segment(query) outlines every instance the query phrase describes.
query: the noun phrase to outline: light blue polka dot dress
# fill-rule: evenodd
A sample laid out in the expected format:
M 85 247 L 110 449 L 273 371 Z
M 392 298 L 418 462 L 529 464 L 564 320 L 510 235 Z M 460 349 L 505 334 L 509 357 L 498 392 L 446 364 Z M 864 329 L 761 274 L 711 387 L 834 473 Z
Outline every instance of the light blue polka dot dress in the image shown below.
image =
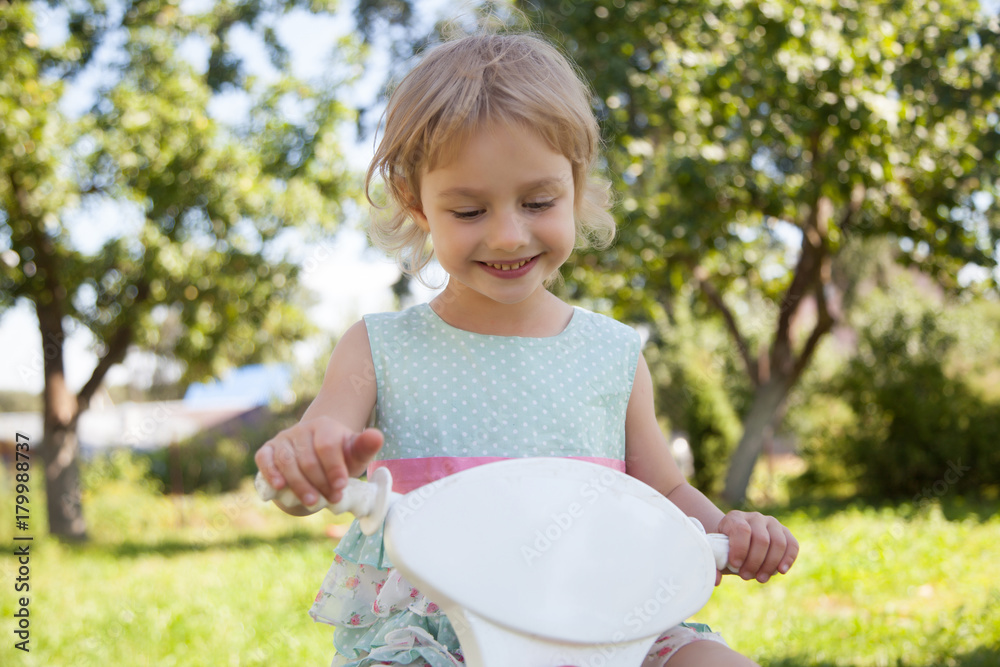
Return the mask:
M 400 312 L 365 316 L 378 390 L 374 424 L 384 432 L 385 443 L 374 466 L 390 466 L 396 491 L 404 493 L 453 472 L 501 458 L 536 456 L 581 457 L 624 470 L 624 417 L 640 352 L 639 335 L 631 328 L 599 314 L 576 307 L 568 326 L 556 336 L 541 338 L 496 336 L 467 332 L 448 325 L 425 303 Z M 383 549 L 381 531 L 367 538 L 355 522 L 337 547 L 335 560 L 310 611 L 315 620 L 337 625 L 334 641 L 339 655 L 333 664 L 354 667 L 382 664 L 425 664 L 437 667 L 460 665 L 460 646 L 444 614 L 395 572 Z

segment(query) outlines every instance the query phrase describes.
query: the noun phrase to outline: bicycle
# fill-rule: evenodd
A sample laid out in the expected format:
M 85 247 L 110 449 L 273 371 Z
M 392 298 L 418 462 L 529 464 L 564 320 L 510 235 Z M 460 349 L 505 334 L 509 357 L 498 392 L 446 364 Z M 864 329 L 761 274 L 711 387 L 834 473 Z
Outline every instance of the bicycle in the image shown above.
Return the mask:
M 369 481 L 350 480 L 341 501 L 331 506 L 323 500 L 310 508 L 353 513 L 368 536 L 384 524 L 384 546 L 396 569 L 442 609 L 455 629 L 468 667 L 597 667 L 604 666 L 638 667 L 659 635 L 693 615 L 706 604 L 714 589 L 716 571 L 727 568 L 729 545 L 726 535 L 708 534 L 697 520 L 686 516 L 662 494 L 630 476 L 601 465 L 573 459 L 527 458 L 494 462 L 456 473 L 403 495 L 391 492 L 392 478 L 387 468 L 376 468 Z M 288 489 L 276 493 L 258 473 L 256 484 L 260 497 L 290 506 L 300 503 Z M 630 576 L 607 576 L 626 554 Z

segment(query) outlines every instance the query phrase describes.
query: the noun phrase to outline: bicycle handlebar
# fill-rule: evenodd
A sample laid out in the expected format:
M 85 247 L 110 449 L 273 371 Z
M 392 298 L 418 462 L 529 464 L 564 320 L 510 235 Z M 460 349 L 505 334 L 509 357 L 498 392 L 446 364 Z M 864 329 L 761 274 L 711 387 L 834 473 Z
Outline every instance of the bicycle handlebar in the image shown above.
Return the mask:
M 724 572 L 727 568 L 731 572 L 738 573 L 738 569 L 728 564 L 729 548 L 729 538 L 725 534 L 717 533 L 708 533 L 706 535 L 714 557 L 717 569 Z
M 288 487 L 276 491 L 258 471 L 254 484 L 259 497 L 265 502 L 274 501 L 289 509 L 304 507 L 309 510 L 316 511 L 326 508 L 335 514 L 350 512 L 358 518 L 362 532 L 369 536 L 378 530 L 385 518 L 393 496 L 400 496 L 391 492 L 392 483 L 391 476 L 387 468 L 377 468 L 370 477 L 370 481 L 366 482 L 356 479 L 349 479 L 347 486 L 343 489 L 341 500 L 336 503 L 329 503 L 324 497 L 311 506 L 305 506 Z
M 370 535 L 377 531 L 382 524 L 393 501 L 402 495 L 391 492 L 392 484 L 391 474 L 387 468 L 378 468 L 372 474 L 367 483 L 357 479 L 349 479 L 339 502 L 332 504 L 322 497 L 313 506 L 305 506 L 288 487 L 276 491 L 259 472 L 255 479 L 255 487 L 260 498 L 265 502 L 274 501 L 289 509 L 301 507 L 314 511 L 326 508 L 335 514 L 350 512 L 358 518 L 363 534 Z M 739 572 L 728 564 L 729 546 L 729 537 L 720 533 L 705 533 L 718 570 L 723 571 Z M 691 519 L 704 534 L 704 527 L 695 519 Z

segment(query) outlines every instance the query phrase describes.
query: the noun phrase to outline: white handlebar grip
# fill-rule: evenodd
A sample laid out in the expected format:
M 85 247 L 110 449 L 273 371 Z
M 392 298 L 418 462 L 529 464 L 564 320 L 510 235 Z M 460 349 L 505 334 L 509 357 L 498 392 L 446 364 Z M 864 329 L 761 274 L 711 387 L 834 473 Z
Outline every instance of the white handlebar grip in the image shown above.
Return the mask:
M 729 550 L 729 538 L 725 534 L 715 533 L 708 533 L 707 536 L 716 564 L 716 568 L 720 571 L 724 571 L 728 568 L 729 572 L 738 573 L 739 570 L 728 564 Z
M 350 512 L 358 518 L 363 534 L 370 535 L 378 530 L 385 518 L 390 504 L 391 497 L 392 479 L 389 470 L 385 467 L 376 469 L 370 477 L 371 481 L 365 482 L 355 479 L 348 479 L 348 485 L 342 490 L 342 499 L 333 505 L 321 497 L 317 503 L 305 507 L 312 511 L 325 508 L 336 514 Z M 266 502 L 275 501 L 290 509 L 304 506 L 288 487 L 276 492 L 259 471 L 255 479 L 255 487 L 260 498 Z

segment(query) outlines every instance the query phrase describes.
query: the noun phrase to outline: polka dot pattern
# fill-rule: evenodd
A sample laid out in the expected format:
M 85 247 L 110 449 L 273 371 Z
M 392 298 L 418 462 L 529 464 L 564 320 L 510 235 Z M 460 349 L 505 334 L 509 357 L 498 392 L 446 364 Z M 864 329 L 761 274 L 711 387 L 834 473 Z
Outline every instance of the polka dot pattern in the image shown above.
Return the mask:
M 386 435 L 379 459 L 400 459 L 448 456 L 465 457 L 583 456 L 624 459 L 624 420 L 640 349 L 639 335 L 632 329 L 610 318 L 576 307 L 568 327 L 557 336 L 542 338 L 495 336 L 469 332 L 449 326 L 425 303 L 397 313 L 383 313 L 365 316 L 374 364 L 377 387 L 376 424 Z

